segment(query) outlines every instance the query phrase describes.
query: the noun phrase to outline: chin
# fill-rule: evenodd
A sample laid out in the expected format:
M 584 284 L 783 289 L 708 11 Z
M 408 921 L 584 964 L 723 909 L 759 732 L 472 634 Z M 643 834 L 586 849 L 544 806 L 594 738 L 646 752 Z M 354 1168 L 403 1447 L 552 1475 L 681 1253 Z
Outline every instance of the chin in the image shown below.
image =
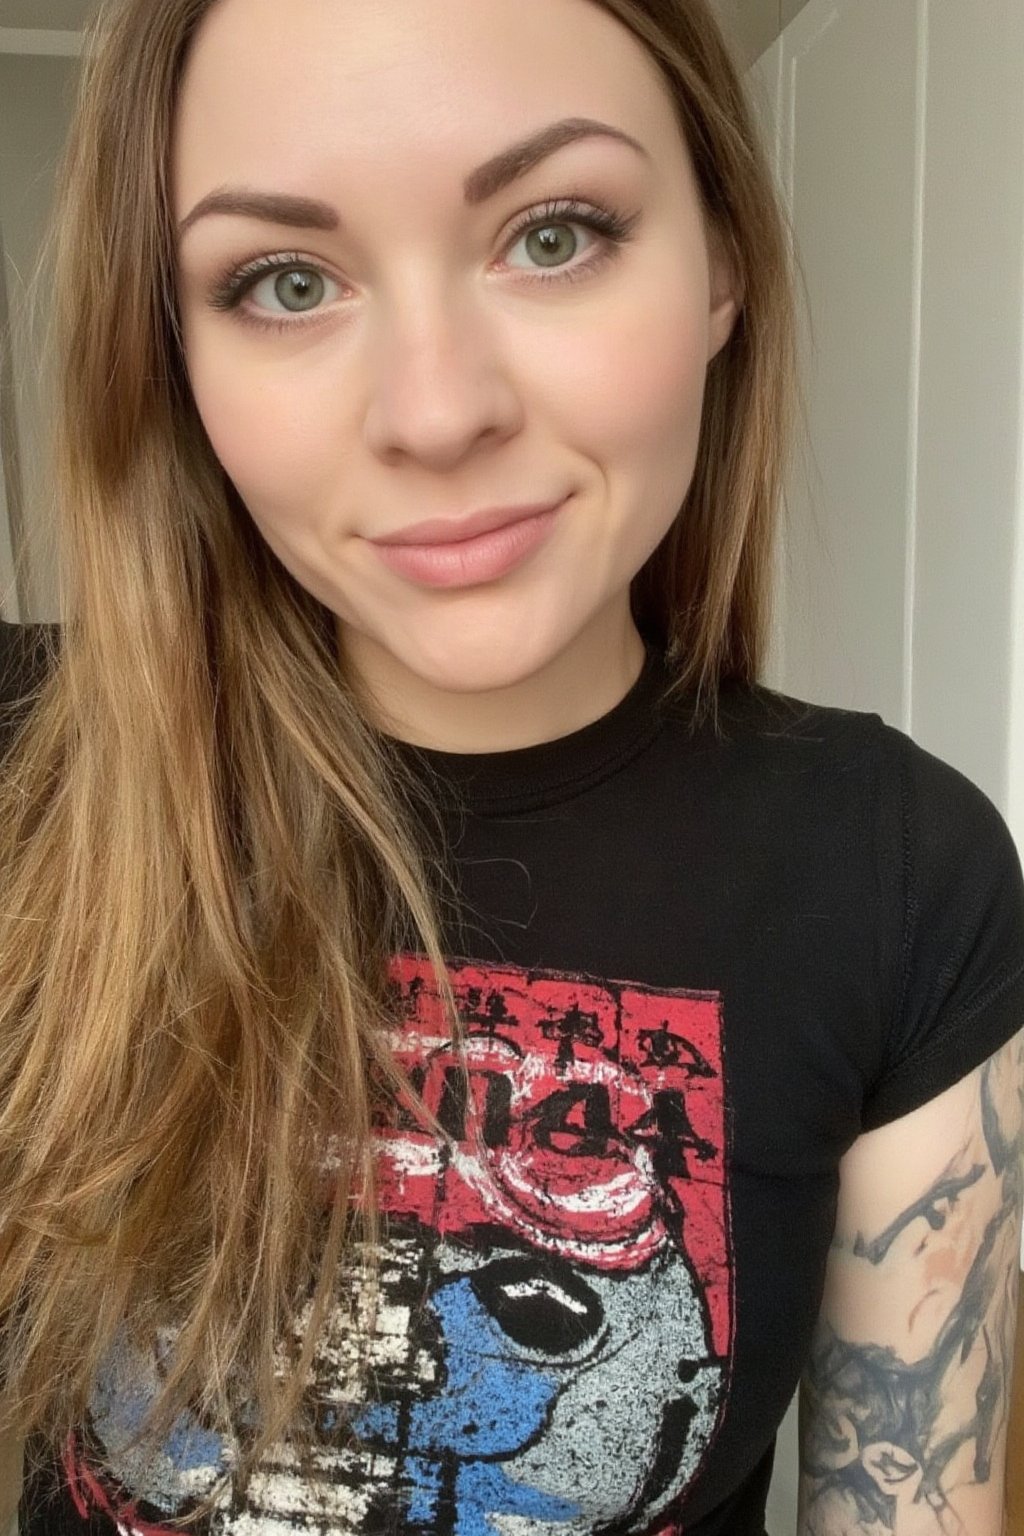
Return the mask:
M 531 658 L 496 656 L 492 653 L 476 662 L 464 655 L 453 655 L 450 659 L 440 658 L 433 664 L 425 666 L 422 657 L 401 659 L 403 666 L 429 688 L 448 694 L 459 695 L 487 694 L 513 688 L 525 682 L 539 671 L 544 662 L 535 665 Z
M 433 636 L 426 630 L 408 637 L 408 644 L 391 637 L 389 645 L 376 638 L 373 643 L 387 652 L 390 667 L 396 665 L 428 687 L 449 694 L 489 693 L 518 686 L 546 668 L 571 641 L 571 635 L 561 636 L 539 622 L 525 625 L 521 622 L 494 627 L 446 625 L 443 632 Z

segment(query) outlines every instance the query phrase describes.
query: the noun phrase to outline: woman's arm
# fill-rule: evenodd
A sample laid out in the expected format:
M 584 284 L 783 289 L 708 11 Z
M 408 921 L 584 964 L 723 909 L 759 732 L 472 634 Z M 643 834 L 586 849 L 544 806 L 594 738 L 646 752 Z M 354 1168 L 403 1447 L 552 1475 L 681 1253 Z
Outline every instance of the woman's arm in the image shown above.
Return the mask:
M 800 1463 L 798 1536 L 999 1536 L 1005 1525 L 1004 1475 L 1015 1334 L 1024 1175 L 1024 1031 L 959 1083 L 910 1114 L 861 1136 L 843 1158 L 835 1233 L 827 1264 L 824 1296 L 800 1388 L 799 1417 Z

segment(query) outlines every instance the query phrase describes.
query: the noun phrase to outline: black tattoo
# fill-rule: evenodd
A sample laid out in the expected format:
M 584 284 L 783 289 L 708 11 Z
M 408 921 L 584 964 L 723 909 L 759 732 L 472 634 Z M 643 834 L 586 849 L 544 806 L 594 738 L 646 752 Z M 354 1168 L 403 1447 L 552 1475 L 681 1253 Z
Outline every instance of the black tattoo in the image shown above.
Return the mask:
M 935 1231 L 945 1226 L 946 1214 L 937 1209 L 944 1200 L 954 1205 L 961 1192 L 976 1183 L 986 1172 L 984 1165 L 975 1164 L 965 1176 L 953 1177 L 947 1170 L 922 1197 L 906 1209 L 874 1240 L 868 1241 L 859 1233 L 854 1243 L 853 1251 L 856 1256 L 866 1258 L 876 1266 L 886 1256 L 893 1242 L 910 1223 L 919 1217 L 924 1217 Z
M 800 1385 L 802 1536 L 982 1536 L 965 1525 L 957 1509 L 959 1490 L 988 1482 L 1001 1460 L 1009 1410 L 1016 1317 L 1020 1219 L 1024 1186 L 1024 1083 L 1021 1076 L 1022 1036 L 1016 1037 L 980 1069 L 976 1156 L 965 1166 L 965 1147 L 930 1186 L 878 1235 L 858 1234 L 844 1262 L 866 1261 L 878 1271 L 897 1238 L 916 1220 L 923 1219 L 931 1230 L 914 1254 L 916 1260 L 933 1234 L 942 1231 L 967 1190 L 973 1189 L 979 1229 L 972 1238 L 969 1217 L 947 1255 L 933 1250 L 936 1279 L 922 1269 L 921 1296 L 909 1314 L 907 1338 L 919 1306 L 941 1306 L 941 1289 L 958 1262 L 968 1267 L 938 1325 L 920 1349 L 901 1348 L 901 1340 L 851 1341 L 820 1320 Z M 978 1161 L 982 1137 L 988 1160 Z

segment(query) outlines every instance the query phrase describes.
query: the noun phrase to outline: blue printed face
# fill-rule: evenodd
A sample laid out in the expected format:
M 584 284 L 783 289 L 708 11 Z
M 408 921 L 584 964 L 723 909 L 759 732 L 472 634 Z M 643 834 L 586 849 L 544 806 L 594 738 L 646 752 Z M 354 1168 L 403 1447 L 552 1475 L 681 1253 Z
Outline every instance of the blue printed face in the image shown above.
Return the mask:
M 412 1353 L 408 1365 L 380 1383 L 385 1400 L 362 1411 L 354 1425 L 368 1446 L 391 1458 L 410 1526 L 470 1536 L 488 1536 L 507 1528 L 500 1517 L 513 1516 L 567 1535 L 612 1520 L 640 1529 L 686 1487 L 710 1435 L 719 1395 L 720 1367 L 708 1359 L 704 1317 L 683 1255 L 667 1248 L 640 1273 L 587 1273 L 565 1260 L 523 1249 L 491 1249 L 485 1258 L 445 1242 L 435 1254 L 438 1276 L 425 1310 L 430 1348 Z M 415 1374 L 426 1356 L 430 1383 L 424 1395 Z
M 496 1536 L 523 1521 L 558 1536 L 575 1536 L 605 1522 L 641 1531 L 687 1487 L 710 1437 L 720 1397 L 722 1365 L 709 1357 L 705 1314 L 689 1265 L 678 1249 L 666 1247 L 640 1270 L 602 1274 L 525 1247 L 491 1247 L 485 1255 L 446 1240 L 426 1251 L 422 1234 L 391 1235 L 382 1269 L 368 1403 L 356 1405 L 344 1391 L 346 1353 L 341 1313 L 318 1351 L 313 1386 L 320 1436 L 315 1473 L 298 1486 L 287 1450 L 269 1457 L 248 1492 L 214 1527 L 222 1532 L 253 1530 L 253 1519 L 282 1520 L 298 1531 L 370 1532 L 386 1519 L 391 1530 Z M 221 1443 L 186 1424 L 165 1448 L 166 1462 L 141 1479 L 116 1455 L 128 1425 L 123 1374 L 115 1391 L 97 1395 L 92 1424 L 113 1473 L 150 1503 L 157 1518 L 182 1511 L 183 1497 L 207 1491 L 230 1459 Z M 353 1448 L 345 1424 L 353 1426 L 361 1444 Z

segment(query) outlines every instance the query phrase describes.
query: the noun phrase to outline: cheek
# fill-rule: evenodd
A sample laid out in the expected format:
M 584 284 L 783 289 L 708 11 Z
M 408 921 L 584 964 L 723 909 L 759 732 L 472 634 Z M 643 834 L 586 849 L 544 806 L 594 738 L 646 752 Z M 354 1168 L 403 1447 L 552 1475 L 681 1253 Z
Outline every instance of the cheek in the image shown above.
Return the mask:
M 186 341 L 190 380 L 197 408 L 216 455 L 245 501 L 251 505 L 290 506 L 314 496 L 325 470 L 332 433 L 325 430 L 323 403 L 327 386 L 307 354 L 291 368 L 278 357 L 274 362 L 260 361 L 258 347 L 225 338 L 219 327 L 217 336 L 197 334 Z M 340 445 L 334 439 L 334 469 Z
M 680 262 L 676 272 L 663 260 L 650 260 L 628 284 L 622 283 L 600 307 L 587 305 L 586 318 L 577 328 L 570 321 L 559 331 L 553 347 L 550 334 L 542 337 L 534 358 L 559 379 L 559 393 L 567 411 L 575 415 L 607 445 L 658 447 L 682 425 L 698 425 L 704 385 L 708 339 L 707 297 L 702 284 Z
M 705 386 L 708 324 L 703 292 L 685 288 L 681 274 L 637 285 L 627 299 L 620 299 L 568 350 L 572 368 L 560 362 L 563 437 L 607 474 L 612 503 L 621 509 L 646 549 L 670 524 L 691 482 L 697 454 Z

